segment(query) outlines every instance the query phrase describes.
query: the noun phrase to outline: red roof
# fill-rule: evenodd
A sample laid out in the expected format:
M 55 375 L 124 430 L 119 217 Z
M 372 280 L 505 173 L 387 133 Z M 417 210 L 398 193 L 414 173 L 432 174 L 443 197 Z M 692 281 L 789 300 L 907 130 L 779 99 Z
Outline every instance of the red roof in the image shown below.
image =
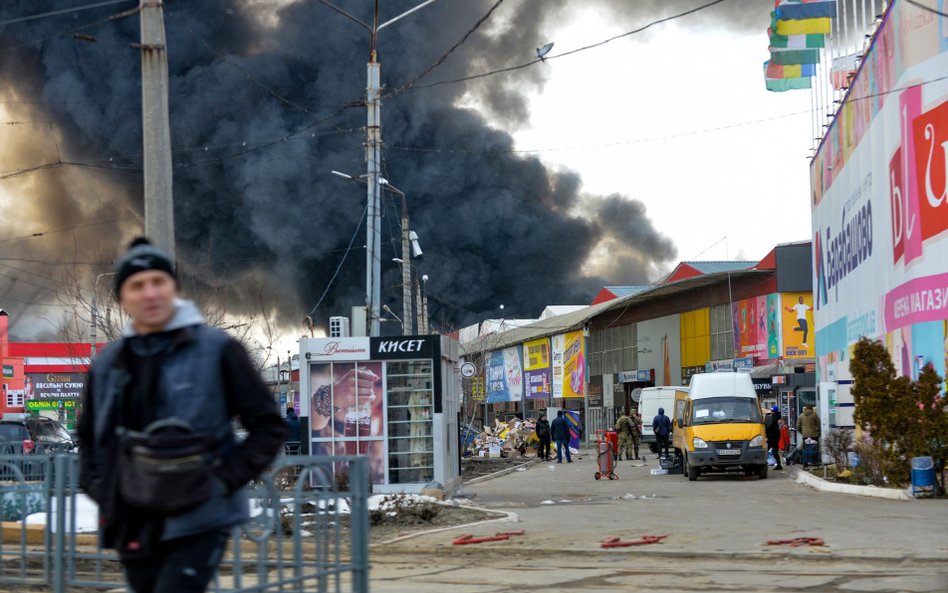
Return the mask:
M 91 344 L 87 343 L 66 343 L 56 342 L 52 343 L 34 342 L 11 342 L 9 345 L 9 356 L 14 357 L 44 357 L 67 358 L 85 358 L 91 356 Z M 103 344 L 98 344 L 100 349 L 105 345 Z

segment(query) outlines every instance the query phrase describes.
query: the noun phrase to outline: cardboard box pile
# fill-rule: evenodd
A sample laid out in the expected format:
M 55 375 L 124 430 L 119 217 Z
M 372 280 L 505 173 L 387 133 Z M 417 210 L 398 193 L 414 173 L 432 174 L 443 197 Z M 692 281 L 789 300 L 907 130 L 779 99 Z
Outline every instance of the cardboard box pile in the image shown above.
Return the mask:
M 506 423 L 495 419 L 493 427 L 485 426 L 480 434 L 468 447 L 472 455 L 482 457 L 517 457 L 525 455 L 531 450 L 535 454 L 535 446 L 538 440 L 535 434 L 535 423 L 516 419 Z

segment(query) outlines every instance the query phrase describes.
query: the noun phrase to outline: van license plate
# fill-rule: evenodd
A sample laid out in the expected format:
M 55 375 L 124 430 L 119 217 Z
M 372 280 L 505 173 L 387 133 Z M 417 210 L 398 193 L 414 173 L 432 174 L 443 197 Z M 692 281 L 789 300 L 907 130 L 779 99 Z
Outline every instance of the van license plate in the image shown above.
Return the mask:
M 718 449 L 717 452 L 720 455 L 740 455 L 741 451 L 740 449 Z

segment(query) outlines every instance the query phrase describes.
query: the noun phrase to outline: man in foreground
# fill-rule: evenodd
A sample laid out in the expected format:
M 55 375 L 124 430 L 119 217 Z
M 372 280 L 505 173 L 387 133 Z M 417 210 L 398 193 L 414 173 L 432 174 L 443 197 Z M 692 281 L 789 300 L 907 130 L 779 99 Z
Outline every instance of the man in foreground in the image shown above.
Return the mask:
M 109 344 L 93 362 L 86 385 L 78 429 L 80 442 L 80 487 L 99 504 L 102 545 L 117 550 L 130 587 L 136 593 L 199 593 L 205 591 L 223 555 L 230 528 L 249 519 L 248 504 L 240 488 L 258 475 L 272 462 L 287 432 L 276 406 L 242 346 L 224 332 L 207 326 L 193 303 L 179 299 L 174 267 L 167 255 L 144 239 L 136 239 L 116 264 L 114 292 L 130 318 L 121 339 Z M 230 419 L 237 414 L 249 434 L 243 442 L 235 440 Z

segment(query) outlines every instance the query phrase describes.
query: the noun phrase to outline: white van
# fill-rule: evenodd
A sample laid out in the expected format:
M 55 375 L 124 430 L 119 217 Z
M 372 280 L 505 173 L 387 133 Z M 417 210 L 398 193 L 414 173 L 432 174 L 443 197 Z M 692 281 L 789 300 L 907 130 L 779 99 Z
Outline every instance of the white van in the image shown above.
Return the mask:
M 658 413 L 658 408 L 663 408 L 666 416 L 673 418 L 676 392 L 687 392 L 689 387 L 679 386 L 663 386 L 661 387 L 646 387 L 641 390 L 638 408 L 643 422 L 641 442 L 646 444 L 653 453 L 657 453 L 657 443 L 652 426 L 653 419 Z

